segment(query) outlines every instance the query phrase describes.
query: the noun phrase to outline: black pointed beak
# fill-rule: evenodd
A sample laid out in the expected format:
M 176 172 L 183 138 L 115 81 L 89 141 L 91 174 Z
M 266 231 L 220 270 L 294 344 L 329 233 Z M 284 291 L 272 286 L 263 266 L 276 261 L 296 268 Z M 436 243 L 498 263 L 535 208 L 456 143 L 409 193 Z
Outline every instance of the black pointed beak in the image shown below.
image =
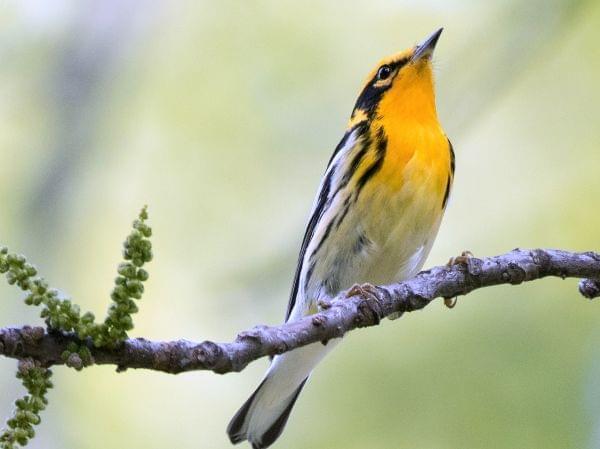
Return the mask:
M 412 57 L 412 61 L 417 61 L 426 58 L 431 58 L 436 45 L 443 30 L 443 28 L 439 28 L 438 30 L 434 32 L 423 41 L 416 46 L 414 53 Z

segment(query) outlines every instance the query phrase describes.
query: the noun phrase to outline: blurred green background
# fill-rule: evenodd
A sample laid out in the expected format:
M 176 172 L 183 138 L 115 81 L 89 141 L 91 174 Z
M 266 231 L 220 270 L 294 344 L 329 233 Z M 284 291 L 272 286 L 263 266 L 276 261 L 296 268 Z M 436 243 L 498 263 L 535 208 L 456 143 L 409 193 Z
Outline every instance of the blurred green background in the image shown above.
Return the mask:
M 450 205 L 428 265 L 440 264 L 466 248 L 483 257 L 518 247 L 557 247 L 574 250 L 599 249 L 600 85 L 600 3 L 596 1 L 532 1 L 480 2 L 465 0 L 316 2 L 154 1 L 2 1 L 0 4 L 0 242 L 26 255 L 53 284 L 102 317 L 124 237 L 141 205 L 149 203 L 154 232 L 155 261 L 133 335 L 156 339 L 231 340 L 237 332 L 259 323 L 275 324 L 282 320 L 304 225 L 323 169 L 343 130 L 362 80 L 380 57 L 412 45 L 439 26 L 446 27 L 435 56 L 440 117 L 456 149 L 457 173 Z M 522 286 L 491 288 L 469 295 L 450 312 L 440 303 L 396 321 L 353 333 L 318 369 L 304 393 L 277 448 L 600 448 L 600 309 L 577 295 L 576 281 L 550 279 Z M 96 367 L 79 373 L 62 368 L 55 369 L 55 386 L 32 448 L 228 448 L 224 426 L 259 381 L 268 361 L 260 360 L 240 374 L 191 373 L 175 376 L 143 371 L 115 374 L 112 367 Z M 36 310 L 24 307 L 19 292 L 0 283 L 0 325 L 40 323 Z M 0 416 L 8 416 L 21 389 L 14 377 L 15 360 L 0 359 Z

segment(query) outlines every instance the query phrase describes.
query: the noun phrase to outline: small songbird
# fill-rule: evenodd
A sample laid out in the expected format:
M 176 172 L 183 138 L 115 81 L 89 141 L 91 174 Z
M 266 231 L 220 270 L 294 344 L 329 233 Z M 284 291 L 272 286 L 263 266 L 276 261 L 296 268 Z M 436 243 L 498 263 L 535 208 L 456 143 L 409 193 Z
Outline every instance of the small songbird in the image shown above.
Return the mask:
M 368 77 L 356 102 L 345 133 L 330 159 L 316 195 L 301 248 L 285 321 L 294 320 L 316 312 L 319 300 L 332 297 L 358 283 L 387 284 L 413 277 L 422 267 L 435 239 L 447 202 L 454 174 L 454 155 L 452 147 L 437 118 L 431 57 L 443 29 L 440 28 L 418 45 L 381 61 Z M 295 402 L 314 368 L 340 339 L 325 344 L 316 343 L 276 356 L 258 388 L 242 406 L 230 422 L 227 432 L 233 444 L 248 440 L 254 449 L 267 448 L 280 436 Z

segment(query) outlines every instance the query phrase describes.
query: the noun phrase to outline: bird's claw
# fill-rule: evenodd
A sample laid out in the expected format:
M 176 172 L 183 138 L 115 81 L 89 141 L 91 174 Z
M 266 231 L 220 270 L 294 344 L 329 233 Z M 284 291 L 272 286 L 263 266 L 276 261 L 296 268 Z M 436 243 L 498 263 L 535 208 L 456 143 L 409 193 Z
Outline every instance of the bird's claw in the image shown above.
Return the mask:
M 467 264 L 469 260 L 470 259 L 474 257 L 473 253 L 471 251 L 467 250 L 461 253 L 461 255 L 453 257 L 450 258 L 447 264 L 448 267 L 455 266 L 453 265 Z
M 444 298 L 444 305 L 449 309 L 450 309 L 454 308 L 457 303 L 458 299 L 458 297 L 454 297 L 452 298 Z
M 346 296 L 349 298 L 355 296 L 359 296 L 368 297 L 372 298 L 377 299 L 378 295 L 378 291 L 376 287 L 369 283 L 365 283 L 361 284 L 354 284 L 348 291 Z
M 447 263 L 447 267 L 451 267 L 455 265 L 464 265 L 468 264 L 469 260 L 474 257 L 473 253 L 468 250 L 461 252 L 461 255 L 455 257 L 451 257 Z M 458 297 L 454 297 L 450 298 L 444 298 L 444 303 L 447 308 L 451 309 L 455 307 L 458 301 Z

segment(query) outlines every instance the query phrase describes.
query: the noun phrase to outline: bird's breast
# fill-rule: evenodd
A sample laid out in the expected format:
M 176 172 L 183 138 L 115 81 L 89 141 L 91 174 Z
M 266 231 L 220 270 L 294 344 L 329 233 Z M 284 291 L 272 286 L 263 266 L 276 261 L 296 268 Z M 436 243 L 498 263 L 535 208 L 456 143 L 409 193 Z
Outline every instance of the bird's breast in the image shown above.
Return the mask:
M 422 266 L 437 232 L 444 209 L 444 200 L 451 176 L 449 143 L 441 130 L 435 129 L 417 129 L 403 132 L 400 138 L 388 133 L 388 142 L 382 167 L 359 200 L 362 204 L 359 209 L 371 211 L 361 221 L 361 227 L 372 243 L 372 266 L 367 276 L 378 282 L 391 282 L 414 274 Z

